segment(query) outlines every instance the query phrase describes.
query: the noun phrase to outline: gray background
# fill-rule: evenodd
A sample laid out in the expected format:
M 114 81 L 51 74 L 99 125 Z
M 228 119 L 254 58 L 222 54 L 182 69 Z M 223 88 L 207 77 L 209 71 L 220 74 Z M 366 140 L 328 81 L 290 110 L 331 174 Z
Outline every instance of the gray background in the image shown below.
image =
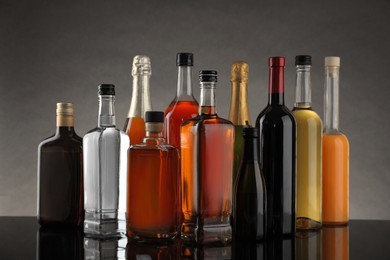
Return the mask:
M 350 218 L 369 219 L 390 219 L 389 199 L 390 195 L 389 156 L 389 99 L 390 37 L 388 27 L 390 23 L 390 1 L 379 1 L 231 1 L 221 0 L 205 1 L 51 1 L 18 1 L 0 0 L 0 88 L 1 92 L 0 113 L 0 215 L 36 215 L 36 150 L 40 141 L 55 131 L 55 104 L 59 101 L 70 101 L 75 104 L 76 130 L 81 136 L 95 126 L 97 119 L 97 85 L 101 83 L 114 83 L 117 87 L 116 109 L 118 126 L 122 129 L 129 106 L 131 94 L 131 63 L 134 55 L 145 54 L 151 56 L 153 73 L 151 84 L 152 103 L 155 110 L 163 110 L 175 95 L 177 74 L 175 64 L 175 52 L 186 51 L 195 53 L 194 93 L 198 99 L 197 71 L 201 69 L 216 69 L 219 73 L 217 101 L 220 116 L 227 117 L 230 101 L 230 64 L 236 60 L 246 60 L 250 66 L 249 105 L 253 122 L 266 103 L 268 78 L 267 57 L 283 55 L 287 58 L 286 77 L 286 104 L 291 108 L 294 102 L 295 82 L 294 55 L 309 54 L 313 55 L 312 88 L 314 108 L 323 116 L 323 57 L 331 55 L 341 56 L 341 128 L 350 139 Z

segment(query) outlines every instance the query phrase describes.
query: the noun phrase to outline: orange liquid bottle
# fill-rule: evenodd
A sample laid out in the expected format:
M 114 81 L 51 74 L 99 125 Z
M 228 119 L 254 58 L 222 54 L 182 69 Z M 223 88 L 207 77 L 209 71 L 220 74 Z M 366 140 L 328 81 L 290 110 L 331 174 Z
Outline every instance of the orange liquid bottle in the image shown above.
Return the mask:
M 349 143 L 347 137 L 339 131 L 339 77 L 340 57 L 325 57 L 325 112 L 324 125 L 323 144 L 323 182 L 323 201 L 322 205 L 323 219 L 323 223 L 327 225 L 340 225 L 347 224 L 349 220 Z
M 130 107 L 126 121 L 123 130 L 127 133 L 130 138 L 130 144 L 136 144 L 141 143 L 145 135 L 145 128 L 144 115 L 146 111 L 152 111 L 152 107 L 151 103 L 149 87 L 150 85 L 151 67 L 150 58 L 146 56 L 142 55 L 138 55 L 134 57 L 132 69 L 133 83 L 132 97 Z

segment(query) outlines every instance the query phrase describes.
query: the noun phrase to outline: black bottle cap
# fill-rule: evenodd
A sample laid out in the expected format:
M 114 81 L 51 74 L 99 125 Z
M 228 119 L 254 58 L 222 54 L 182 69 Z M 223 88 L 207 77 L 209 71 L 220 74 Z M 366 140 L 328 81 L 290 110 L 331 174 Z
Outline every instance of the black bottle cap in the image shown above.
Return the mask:
M 311 56 L 309 55 L 297 55 L 295 58 L 295 65 L 312 65 L 311 58 Z
M 217 71 L 213 70 L 201 70 L 199 73 L 199 78 L 200 82 L 217 82 Z
M 191 53 L 177 53 L 176 58 L 176 65 L 179 66 L 193 66 L 193 54 Z
M 163 123 L 164 121 L 164 112 L 160 111 L 146 111 L 145 114 L 145 122 L 156 123 Z
M 98 86 L 98 94 L 101 95 L 115 95 L 115 85 L 111 84 L 102 84 Z
M 255 127 L 250 126 L 248 122 L 249 121 L 246 121 L 246 125 L 243 128 L 242 135 L 243 137 L 247 137 L 258 138 L 259 136 L 259 129 Z

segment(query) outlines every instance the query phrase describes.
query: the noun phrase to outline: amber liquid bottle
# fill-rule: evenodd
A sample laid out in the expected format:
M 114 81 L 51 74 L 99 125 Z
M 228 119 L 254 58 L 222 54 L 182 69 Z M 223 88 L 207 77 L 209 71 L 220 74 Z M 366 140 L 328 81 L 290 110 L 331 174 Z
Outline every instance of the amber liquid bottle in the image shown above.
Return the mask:
M 134 239 L 170 239 L 175 237 L 179 230 L 179 217 L 178 213 L 179 193 L 179 154 L 177 149 L 173 146 L 166 144 L 165 140 L 162 136 L 164 117 L 163 112 L 151 111 L 145 112 L 146 130 L 146 136 L 141 144 L 133 145 L 129 147 L 128 154 L 127 216 L 127 231 L 128 236 Z
M 57 127 L 55 135 L 42 141 L 38 148 L 38 221 L 42 226 L 51 225 L 81 226 L 84 219 L 83 197 L 82 144 L 82 138 L 77 135 L 74 130 L 73 103 L 57 103 Z
M 251 124 L 251 120 L 249 112 L 248 104 L 247 100 L 248 92 L 247 86 L 248 82 L 248 74 L 249 68 L 247 63 L 242 61 L 237 61 L 232 64 L 231 71 L 231 78 L 232 92 L 230 108 L 229 115 L 229 119 L 234 125 L 235 129 L 234 152 L 233 182 L 233 186 L 234 186 L 236 178 L 241 162 L 243 156 L 244 148 L 244 140 L 242 134 L 243 128 L 247 121 L 250 126 Z
M 146 56 L 142 55 L 138 55 L 134 57 L 133 62 L 132 68 L 133 84 L 132 97 L 130 107 L 123 131 L 127 133 L 130 138 L 130 144 L 136 144 L 141 143 L 145 135 L 145 128 L 144 115 L 146 111 L 152 111 L 152 108 L 150 96 L 150 87 L 151 65 L 150 58 Z
M 183 240 L 191 242 L 206 243 L 221 243 L 230 242 L 232 235 L 230 221 L 232 210 L 232 183 L 234 140 L 234 127 L 231 122 L 218 116 L 216 111 L 215 94 L 217 75 L 217 71 L 200 71 L 201 88 L 199 116 L 184 122 L 181 127 L 181 149 L 182 181 L 182 204 L 183 222 L 181 230 Z
M 339 79 L 340 57 L 325 57 L 325 93 L 324 108 L 325 114 L 324 123 L 323 146 L 323 209 L 323 223 L 329 225 L 340 225 L 347 224 L 349 220 L 349 143 L 347 138 L 343 133 L 339 131 Z

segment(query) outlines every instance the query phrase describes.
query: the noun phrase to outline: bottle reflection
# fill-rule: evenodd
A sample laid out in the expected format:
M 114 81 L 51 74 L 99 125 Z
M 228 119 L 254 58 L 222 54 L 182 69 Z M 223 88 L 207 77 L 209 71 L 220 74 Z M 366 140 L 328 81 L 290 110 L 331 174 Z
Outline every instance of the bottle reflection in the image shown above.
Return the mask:
M 268 240 L 265 244 L 266 251 L 266 255 L 264 259 L 269 260 L 295 260 L 295 237 L 291 238 L 283 238 L 285 239 L 279 238 L 273 238 Z M 257 258 L 260 259 L 262 258 Z
M 266 259 L 265 252 L 266 254 L 264 243 L 241 243 L 237 241 L 236 240 L 233 244 L 233 249 L 232 247 L 233 252 L 233 256 L 232 259 L 248 260 L 261 259 Z
M 323 226 L 323 239 L 322 246 L 323 256 L 323 260 L 349 260 L 349 226 Z
M 319 231 L 301 231 L 296 233 L 296 245 L 295 243 L 296 251 L 296 259 L 303 260 L 321 260 L 322 258 L 322 234 L 321 230 L 317 230 Z
M 81 230 L 74 228 L 68 227 L 62 228 L 44 227 L 40 227 L 37 233 L 37 260 L 50 260 L 54 259 L 59 260 L 79 260 L 83 259 L 83 235 Z
M 170 243 L 152 244 L 140 242 L 133 241 L 129 241 L 126 247 L 126 260 L 170 260 L 179 259 L 178 246 L 176 243 Z
M 127 241 L 127 238 L 114 238 L 101 240 L 84 237 L 84 260 L 101 260 L 105 259 L 116 260 L 120 260 L 125 259 L 125 249 Z
M 181 246 L 180 259 L 208 260 L 215 259 L 221 260 L 226 259 L 235 259 L 234 257 L 232 258 L 232 250 L 231 246 L 202 246 L 196 247 L 191 245 L 183 244 Z

